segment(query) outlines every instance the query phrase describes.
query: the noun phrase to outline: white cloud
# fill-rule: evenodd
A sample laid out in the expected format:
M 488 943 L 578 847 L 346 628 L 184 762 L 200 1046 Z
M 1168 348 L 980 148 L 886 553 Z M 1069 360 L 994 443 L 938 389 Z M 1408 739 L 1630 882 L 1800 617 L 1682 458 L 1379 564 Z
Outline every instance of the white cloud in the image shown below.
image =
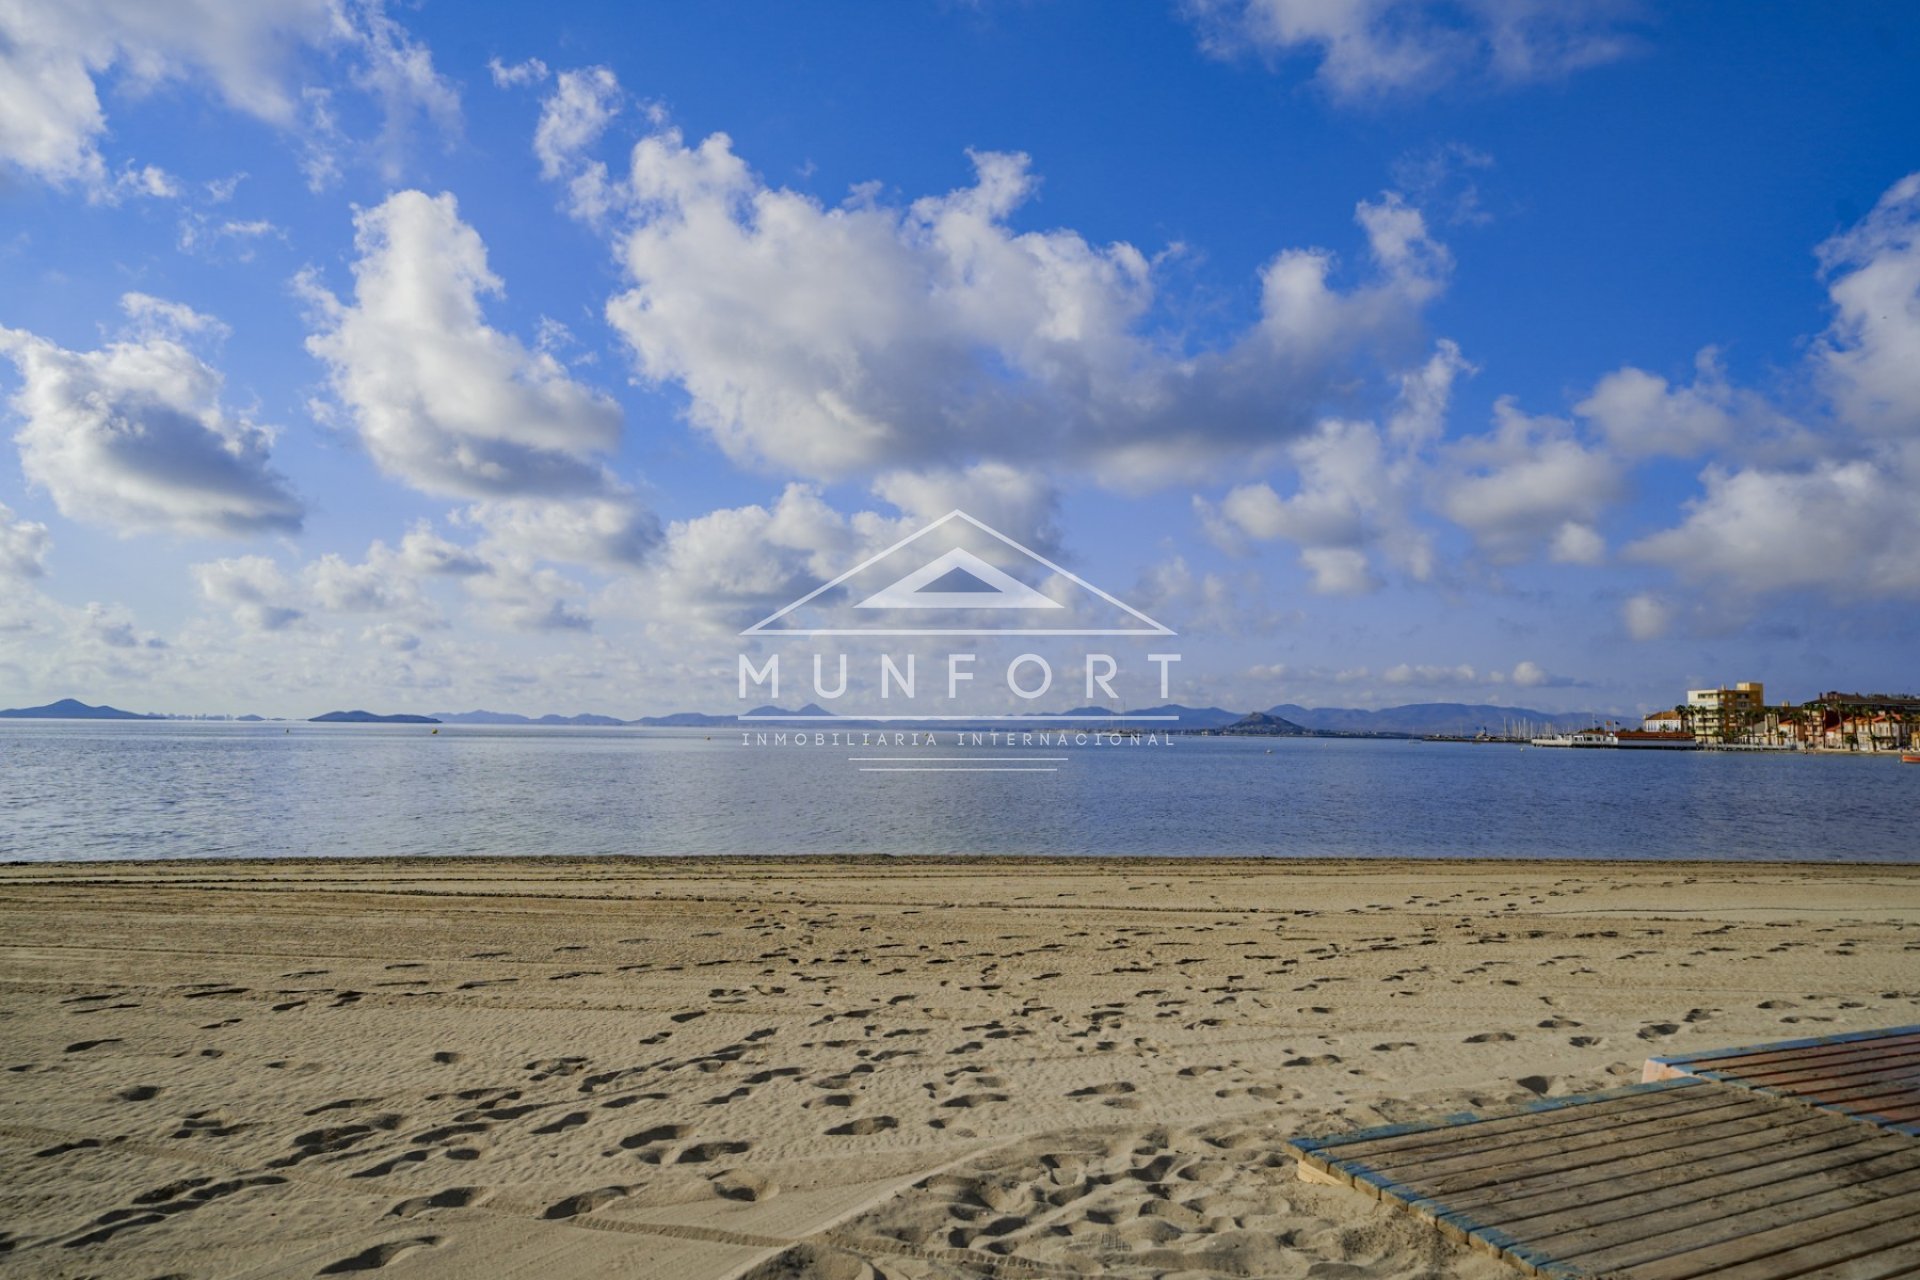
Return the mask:
M 428 599 L 419 582 L 420 564 L 404 548 L 398 552 L 375 540 L 363 562 L 355 564 L 336 554 L 326 554 L 304 566 L 299 577 L 305 598 L 317 609 L 334 614 L 376 614 L 401 619 L 413 627 L 432 628 L 446 625 L 438 608 Z
M 755 505 L 720 510 L 669 525 L 661 549 L 642 577 L 626 587 L 619 607 L 647 621 L 657 632 L 731 634 L 850 567 L 864 541 L 884 547 L 877 529 L 863 540 L 850 521 L 826 504 L 811 485 L 789 484 L 771 508 Z
M 552 181 L 573 167 L 581 153 L 594 144 L 621 110 L 623 96 L 615 74 L 604 66 L 562 72 L 557 79 L 554 92 L 544 99 L 534 138 L 534 150 L 541 163 L 542 176 Z
M 1470 531 L 1483 552 L 1498 563 L 1518 562 L 1545 548 L 1558 560 L 1591 564 L 1603 557 L 1605 544 L 1596 526 L 1601 514 L 1624 494 L 1624 467 L 1604 449 L 1582 443 L 1565 420 L 1525 415 L 1504 396 L 1495 406 L 1495 429 L 1484 435 L 1464 439 L 1448 446 L 1436 485 L 1438 509 L 1450 519 Z
M 389 142 L 396 140 L 410 115 L 423 111 L 448 129 L 458 127 L 458 98 L 451 86 L 433 71 L 430 54 L 386 14 L 381 0 L 250 0 L 242 5 L 201 0 L 13 0 L 0 7 L 0 162 L 59 187 L 79 186 L 98 200 L 129 193 L 177 195 L 175 181 L 152 166 L 129 165 L 114 179 L 99 146 L 109 126 L 100 98 L 101 83 L 113 76 L 119 88 L 139 95 L 170 81 L 206 80 L 228 107 L 290 130 L 302 129 L 300 108 L 313 90 L 297 87 L 290 64 L 300 49 L 346 54 L 350 78 L 383 105 Z M 312 132 L 327 122 L 310 118 L 304 127 Z
M 470 549 L 459 546 L 433 532 L 427 522 L 419 522 L 401 540 L 399 554 L 411 572 L 421 575 L 463 577 L 489 571 L 486 561 Z
M 20 518 L 4 504 L 0 504 L 0 580 L 11 579 L 15 581 L 43 576 L 45 572 L 45 558 L 52 545 L 48 529 L 44 524 Z
M 305 614 L 292 604 L 293 590 L 277 565 L 270 559 L 260 556 L 245 556 L 192 565 L 192 572 L 202 597 L 210 603 L 230 609 L 234 618 L 244 629 L 255 632 L 280 631 L 299 621 Z
M 320 313 L 321 327 L 307 345 L 328 367 L 334 392 L 348 409 L 379 468 L 428 494 L 483 500 L 474 518 L 499 533 L 541 543 L 543 556 L 570 547 L 569 558 L 618 560 L 638 558 L 653 538 L 651 520 L 600 460 L 618 446 L 622 413 L 610 396 L 573 380 L 557 360 L 486 324 L 480 298 L 504 291 L 501 281 L 490 272 L 481 236 L 459 218 L 453 196 L 405 191 L 356 216 L 355 293 L 348 305 L 303 276 L 303 289 Z
M 1429 451 L 1442 434 L 1454 380 L 1472 369 L 1453 342 L 1442 340 L 1428 360 L 1399 376 L 1400 393 L 1387 418 L 1385 431 L 1369 421 L 1326 419 L 1310 435 L 1289 446 L 1286 455 L 1299 476 L 1296 492 L 1284 498 L 1266 481 L 1236 486 L 1215 506 L 1197 497 L 1194 509 L 1215 543 L 1232 552 L 1243 537 L 1260 541 L 1284 538 L 1301 546 L 1300 562 L 1313 576 L 1313 589 L 1320 594 L 1362 594 L 1383 585 L 1371 562 L 1375 549 L 1417 582 L 1433 575 L 1432 539 L 1413 519 L 1414 484 L 1427 467 Z
M 662 537 L 658 520 L 627 497 L 571 499 L 495 499 L 473 505 L 459 515 L 459 522 L 484 529 L 487 548 L 509 555 L 606 567 L 630 565 L 640 562 Z
M 1131 244 L 1093 245 L 1074 230 L 1017 231 L 1008 223 L 1038 187 L 1025 155 L 975 153 L 973 185 L 891 207 L 866 188 L 838 208 L 760 181 L 719 133 L 691 146 L 672 128 L 659 128 L 635 146 L 627 179 L 607 193 L 628 223 L 618 243 L 632 286 L 607 308 L 648 381 L 677 384 L 689 395 L 689 418 L 735 460 L 825 479 L 889 470 L 943 468 L 987 458 L 1013 463 L 1039 459 L 1090 469 L 1108 484 L 1145 488 L 1207 473 L 1230 457 L 1241 463 L 1306 428 L 1315 407 L 1354 379 L 1356 358 L 1415 337 L 1421 308 L 1443 288 L 1451 261 L 1416 211 L 1391 193 L 1356 209 L 1369 246 L 1370 277 L 1349 289 L 1334 286 L 1335 257 L 1321 249 L 1280 253 L 1261 271 L 1262 313 L 1258 323 L 1218 348 L 1193 353 L 1149 323 L 1156 302 L 1155 265 Z
M 1523 660 L 1515 665 L 1510 676 L 1512 683 L 1522 687 L 1538 687 L 1547 685 L 1552 681 L 1552 677 L 1536 663 L 1529 660 Z
M 1818 253 L 1824 270 L 1833 277 L 1829 292 L 1835 312 L 1831 327 L 1816 347 L 1816 358 L 1837 406 L 1848 422 L 1873 434 L 1920 436 L 1920 284 L 1920 173 L 1913 173 L 1893 185 L 1859 225 L 1821 245 Z
M 1368 0 L 1187 0 L 1186 8 L 1200 28 L 1204 46 L 1226 56 L 1247 48 L 1274 54 L 1311 53 L 1320 59 L 1316 78 L 1334 99 L 1356 101 L 1428 91 L 1463 78 L 1511 84 L 1550 79 L 1625 56 L 1634 46 L 1616 21 L 1625 6 L 1605 0 Z
M 1816 589 L 1837 597 L 1920 595 L 1920 502 L 1920 442 L 1914 442 L 1889 463 L 1871 458 L 1821 462 L 1801 471 L 1708 469 L 1703 496 L 1691 503 L 1681 525 L 1643 539 L 1628 549 L 1633 558 L 1667 566 L 1691 581 L 1718 581 L 1740 592 L 1756 594 L 1793 589 Z
M 0 351 L 16 364 L 23 382 L 9 402 L 23 424 L 15 436 L 27 479 L 49 491 L 64 515 L 113 527 L 124 533 L 157 531 L 216 536 L 298 531 L 304 508 L 269 462 L 272 430 L 221 404 L 222 376 L 186 346 L 184 339 L 195 332 L 218 332 L 218 323 L 182 306 L 131 293 L 122 302 L 134 322 L 132 336 L 93 352 L 75 352 L 25 331 L 0 327 Z
M 1819 252 L 1833 307 L 1832 323 L 1811 348 L 1810 367 L 1815 381 L 1831 397 L 1832 419 L 1825 431 L 1796 442 L 1803 456 L 1791 464 L 1717 460 L 1702 473 L 1704 489 L 1678 525 L 1644 538 L 1628 549 L 1632 558 L 1666 566 L 1688 582 L 1711 583 L 1751 597 L 1784 590 L 1811 590 L 1836 599 L 1920 598 L 1920 452 L 1920 245 L 1920 173 L 1896 182 L 1858 225 L 1824 243 Z
M 1051 556 L 1060 552 L 1062 534 L 1058 525 L 1058 492 L 1042 474 L 997 462 L 982 462 L 966 468 L 884 473 L 871 486 L 873 494 L 903 512 L 905 525 L 918 526 L 958 508 L 1041 554 Z
M 541 59 L 534 57 L 509 65 L 496 56 L 489 59 L 487 65 L 494 85 L 498 88 L 515 88 L 544 82 L 550 74 L 549 66 Z
M 1665 378 L 1629 366 L 1602 377 L 1588 397 L 1575 406 L 1575 413 L 1595 423 L 1609 445 L 1621 455 L 1637 458 L 1663 455 L 1691 457 L 1733 440 L 1736 428 L 1736 395 L 1727 383 L 1715 349 L 1708 347 L 1696 356 L 1696 378 L 1691 386 L 1672 387 Z
M 583 606 L 569 598 L 583 596 L 584 588 L 551 569 L 534 567 L 523 563 L 497 563 L 488 573 L 464 578 L 467 591 L 481 607 L 483 619 L 492 625 L 506 629 L 530 632 L 582 632 L 592 630 L 593 622 Z
M 1634 639 L 1642 641 L 1656 639 L 1665 635 L 1672 624 L 1672 607 L 1656 594 L 1643 592 L 1630 597 L 1622 606 L 1622 616 L 1629 635 Z

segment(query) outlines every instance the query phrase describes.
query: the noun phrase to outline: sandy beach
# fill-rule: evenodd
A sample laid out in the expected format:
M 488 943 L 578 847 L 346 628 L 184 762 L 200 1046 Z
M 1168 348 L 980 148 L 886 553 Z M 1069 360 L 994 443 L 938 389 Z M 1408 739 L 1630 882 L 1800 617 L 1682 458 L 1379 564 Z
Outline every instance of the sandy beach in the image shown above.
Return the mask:
M 386 861 L 0 867 L 0 1272 L 36 1276 L 302 1277 L 369 1271 L 406 1276 L 1048 1276 L 1501 1277 L 1512 1273 L 1349 1190 L 1300 1183 L 1275 1141 L 1470 1107 L 1489 1108 L 1628 1082 L 1649 1054 L 1920 1022 L 1920 866 L 877 859 L 785 861 Z

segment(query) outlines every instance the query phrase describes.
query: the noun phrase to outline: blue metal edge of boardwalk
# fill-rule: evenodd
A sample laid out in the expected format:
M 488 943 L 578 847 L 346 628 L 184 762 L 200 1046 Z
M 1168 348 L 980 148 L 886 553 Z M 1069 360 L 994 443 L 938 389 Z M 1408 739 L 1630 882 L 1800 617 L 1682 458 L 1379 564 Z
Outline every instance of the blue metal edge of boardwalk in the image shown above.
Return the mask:
M 1382 1197 L 1389 1196 L 1403 1204 L 1406 1208 L 1431 1219 L 1437 1224 L 1448 1224 L 1465 1235 L 1545 1274 L 1556 1276 L 1578 1276 L 1582 1274 L 1541 1253 L 1499 1228 L 1480 1223 L 1465 1212 L 1450 1208 L 1441 1200 L 1424 1197 L 1380 1174 L 1362 1167 L 1348 1167 L 1347 1172 L 1377 1189 Z
M 1395 1137 L 1550 1111 L 1644 1093 L 1659 1092 L 1701 1083 L 1701 1077 L 1681 1077 L 1655 1082 L 1634 1084 L 1591 1093 L 1541 1100 L 1491 1114 L 1456 1112 L 1433 1121 L 1405 1122 L 1317 1138 L 1294 1138 L 1282 1144 L 1304 1154 L 1323 1154 L 1335 1148 L 1361 1142 Z
M 1765 1053 L 1817 1047 L 1881 1038 L 1920 1034 L 1920 1023 L 1902 1026 L 1783 1041 L 1649 1058 L 1649 1062 L 1665 1066 L 1683 1066 L 1688 1063 L 1704 1060 L 1729 1059 Z

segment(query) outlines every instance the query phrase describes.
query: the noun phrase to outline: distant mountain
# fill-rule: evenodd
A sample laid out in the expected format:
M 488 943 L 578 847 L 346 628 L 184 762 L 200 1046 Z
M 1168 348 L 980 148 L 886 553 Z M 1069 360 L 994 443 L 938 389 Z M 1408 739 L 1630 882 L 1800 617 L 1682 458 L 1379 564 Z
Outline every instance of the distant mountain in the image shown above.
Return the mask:
M 310 718 L 309 723 L 341 723 L 364 724 L 380 723 L 405 724 L 439 724 L 439 720 L 427 716 L 403 714 L 380 715 L 361 710 L 331 712 Z
M 1495 735 L 1512 726 L 1543 733 L 1547 727 L 1582 728 L 1609 717 L 1599 712 L 1547 712 L 1534 709 L 1483 704 L 1429 703 L 1411 704 L 1373 710 L 1346 708 L 1309 708 L 1293 704 L 1275 705 L 1266 712 L 1312 730 L 1357 733 L 1472 735 L 1483 729 Z
M 1290 720 L 1266 712 L 1253 712 L 1220 729 L 1222 735 L 1301 737 L 1316 736 L 1316 731 L 1310 730 Z
M 1075 708 L 1057 714 L 1078 718 L 1111 720 L 1118 724 L 1138 725 L 1143 728 L 1164 725 L 1186 730 L 1223 728 L 1241 719 L 1241 713 L 1217 707 L 1193 707 L 1180 704 L 1166 704 L 1117 712 L 1105 708 L 1090 706 Z M 1169 715 L 1177 718 L 1172 722 L 1144 719 Z
M 516 713 L 505 713 L 483 710 L 458 713 L 438 711 L 432 713 L 432 718 L 440 722 L 452 724 L 481 725 L 585 726 L 606 727 L 618 726 L 629 723 L 615 717 L 593 714 L 580 714 L 569 716 L 553 714 L 531 717 Z
M 734 715 L 719 715 L 695 712 L 678 712 L 665 715 L 641 717 L 625 723 L 648 727 L 683 727 L 696 728 L 729 727 L 737 724 L 738 718 Z
M 158 715 L 135 713 L 104 705 L 90 706 L 69 697 L 43 706 L 0 710 L 0 718 L 43 719 L 138 720 L 156 720 L 166 718 Z

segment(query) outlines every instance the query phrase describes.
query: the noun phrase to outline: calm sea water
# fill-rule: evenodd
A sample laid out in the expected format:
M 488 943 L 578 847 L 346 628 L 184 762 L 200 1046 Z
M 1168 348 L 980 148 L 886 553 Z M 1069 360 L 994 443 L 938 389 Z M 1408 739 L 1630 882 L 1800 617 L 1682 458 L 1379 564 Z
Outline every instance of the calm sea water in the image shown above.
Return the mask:
M 737 730 L 702 731 L 359 726 L 0 722 L 0 860 L 383 855 L 938 853 L 1644 858 L 1920 861 L 1920 768 L 1884 758 L 1553 750 L 1403 742 L 1178 738 L 1171 745 L 957 750 L 943 733 L 937 748 L 743 747 Z M 907 764 L 971 771 L 862 772 Z M 1053 772 L 983 772 L 985 766 Z

